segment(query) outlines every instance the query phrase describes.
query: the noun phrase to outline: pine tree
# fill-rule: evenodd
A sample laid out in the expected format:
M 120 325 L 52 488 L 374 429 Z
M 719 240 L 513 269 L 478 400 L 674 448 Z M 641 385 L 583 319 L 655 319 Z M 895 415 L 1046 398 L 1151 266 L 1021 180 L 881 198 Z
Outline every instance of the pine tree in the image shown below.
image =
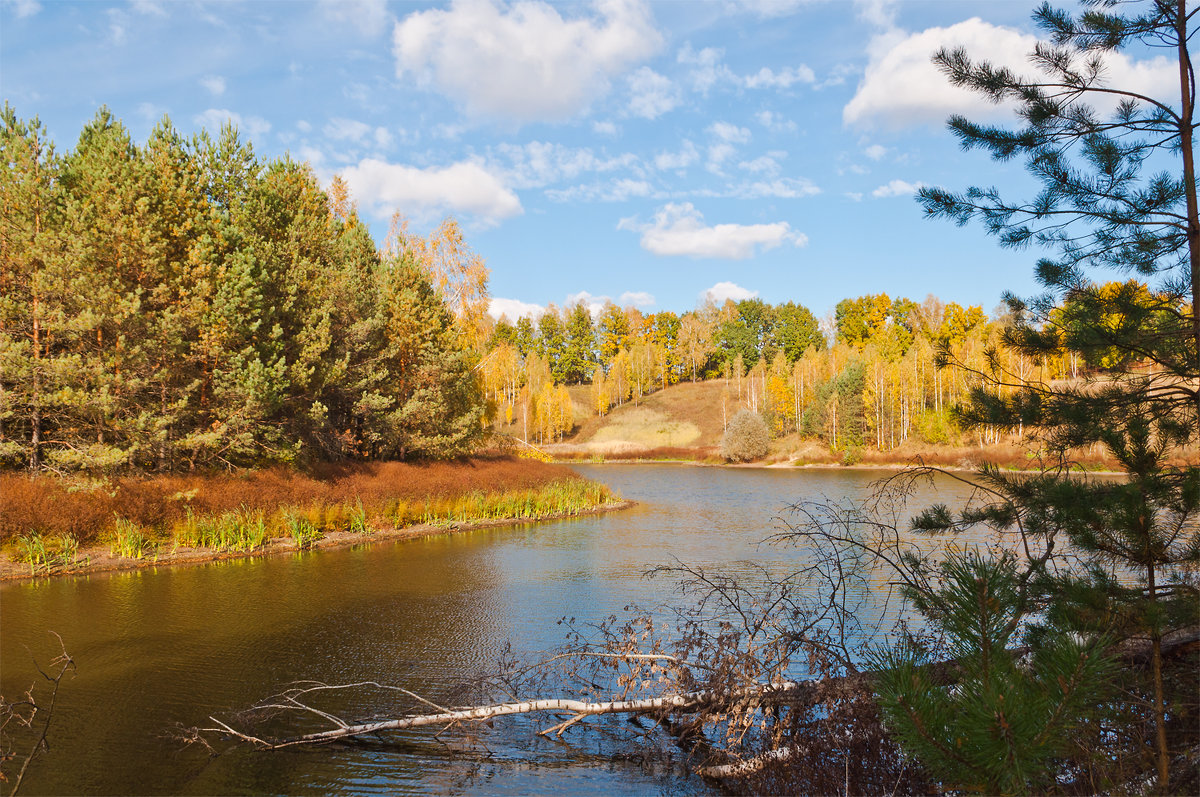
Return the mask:
M 919 196 L 927 215 L 966 223 L 977 220 L 1006 247 L 1036 246 L 1048 252 L 1035 271 L 1046 292 L 1029 301 L 1008 297 L 1014 323 L 1003 334 L 1007 350 L 1037 360 L 1070 351 L 1095 364 L 1106 359 L 1115 369 L 1086 374 L 1084 383 L 1021 382 L 1000 349 L 991 349 L 975 370 L 989 379 L 973 389 L 958 415 L 974 428 L 1034 429 L 1060 459 L 1038 478 L 1018 479 L 990 471 L 982 474 L 995 487 L 994 503 L 956 516 L 939 507 L 918 519 L 920 529 L 948 532 L 973 523 L 1018 524 L 1025 542 L 1044 552 L 1027 563 L 1033 597 L 1018 609 L 1054 624 L 1057 630 L 1150 637 L 1153 649 L 1151 672 L 1141 684 L 1152 704 L 1157 788 L 1168 791 L 1168 705 L 1163 683 L 1162 634 L 1181 617 L 1194 624 L 1200 615 L 1193 569 L 1200 559 L 1200 467 L 1167 465 L 1171 450 L 1191 444 L 1200 432 L 1200 221 L 1197 211 L 1193 142 L 1195 84 L 1188 47 L 1195 13 L 1181 0 L 1158 0 L 1120 8 L 1109 2 L 1088 2 L 1078 17 L 1043 4 L 1033 16 L 1051 42 L 1039 44 L 1031 59 L 1040 74 L 1032 79 L 970 58 L 963 49 L 940 51 L 934 59 L 954 84 L 976 90 L 996 102 L 1013 102 L 1024 125 L 1016 130 L 980 125 L 956 115 L 948 124 L 966 149 L 983 149 L 1000 162 L 1020 157 L 1043 188 L 1033 200 L 1010 202 L 994 189 L 972 188 L 962 193 L 923 188 Z M 1169 49 L 1180 70 L 1177 96 L 1155 98 L 1106 82 L 1105 57 L 1145 46 Z M 1102 444 L 1125 470 L 1127 481 L 1116 484 L 1086 482 L 1063 475 L 1072 447 Z M 1132 290 L 1109 290 L 1090 275 L 1113 270 L 1133 274 L 1145 285 Z M 1055 551 L 1068 546 L 1088 567 L 1065 577 Z M 1122 586 L 1116 572 L 1136 573 L 1141 584 Z M 1090 103 L 1114 103 L 1116 109 L 1104 114 Z M 942 360 L 954 360 L 954 353 L 943 348 Z

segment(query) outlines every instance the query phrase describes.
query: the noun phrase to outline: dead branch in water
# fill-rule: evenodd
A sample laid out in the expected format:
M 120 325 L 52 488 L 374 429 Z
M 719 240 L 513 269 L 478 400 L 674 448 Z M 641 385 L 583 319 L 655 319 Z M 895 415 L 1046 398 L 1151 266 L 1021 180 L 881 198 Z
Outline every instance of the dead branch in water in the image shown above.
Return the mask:
M 36 682 L 27 689 L 21 699 L 10 701 L 0 694 L 0 781 L 9 781 L 3 767 L 21 756 L 16 751 L 16 743 L 9 729 L 10 725 L 32 731 L 36 737 L 24 757 L 19 770 L 13 779 L 10 797 L 18 793 L 30 764 L 48 748 L 48 736 L 52 721 L 58 692 L 62 681 L 69 671 L 72 675 L 77 671 L 75 662 L 66 649 L 61 636 L 51 631 L 58 642 L 60 650 L 59 654 L 49 661 L 46 670 L 34 659 L 33 663 L 39 674 L 51 685 L 49 698 L 40 704 L 36 695 Z

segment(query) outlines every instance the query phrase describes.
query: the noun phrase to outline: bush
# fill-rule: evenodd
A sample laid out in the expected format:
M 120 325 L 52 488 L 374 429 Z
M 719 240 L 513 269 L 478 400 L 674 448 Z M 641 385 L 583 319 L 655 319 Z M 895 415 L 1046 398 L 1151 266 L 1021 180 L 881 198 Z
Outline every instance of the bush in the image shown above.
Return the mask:
M 760 415 L 744 408 L 732 418 L 722 439 L 720 448 L 721 454 L 728 461 L 740 462 L 760 459 L 769 452 L 769 435 L 767 425 Z

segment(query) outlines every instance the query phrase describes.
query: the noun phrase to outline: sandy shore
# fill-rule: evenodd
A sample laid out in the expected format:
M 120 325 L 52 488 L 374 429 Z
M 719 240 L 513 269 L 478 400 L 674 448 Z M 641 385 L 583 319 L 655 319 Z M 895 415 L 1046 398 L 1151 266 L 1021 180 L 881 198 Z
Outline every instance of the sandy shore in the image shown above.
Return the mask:
M 297 553 L 301 549 L 289 538 L 271 538 L 263 547 L 250 551 L 215 551 L 211 549 L 186 547 L 171 548 L 168 542 L 157 554 L 135 559 L 112 556 L 107 546 L 94 546 L 80 549 L 75 565 L 31 575 L 29 564 L 16 562 L 6 557 L 0 557 L 0 582 L 12 582 L 92 573 L 194 565 L 226 560 Z M 420 538 L 484 528 L 543 522 L 625 509 L 634 505 L 633 501 L 623 500 L 576 512 L 554 514 L 532 519 L 492 519 L 469 522 L 451 522 L 440 524 L 423 524 L 401 528 L 384 528 L 366 534 L 344 531 L 327 533 L 305 550 L 321 550 Z

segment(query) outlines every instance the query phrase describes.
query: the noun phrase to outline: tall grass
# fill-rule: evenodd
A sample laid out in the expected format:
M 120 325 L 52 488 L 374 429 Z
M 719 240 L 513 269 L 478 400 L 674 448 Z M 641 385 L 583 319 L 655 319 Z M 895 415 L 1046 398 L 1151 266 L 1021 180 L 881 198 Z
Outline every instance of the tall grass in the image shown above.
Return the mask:
M 425 523 L 468 522 L 480 520 L 499 520 L 504 519 L 529 520 L 553 516 L 574 515 L 618 500 L 608 488 L 600 484 L 581 480 L 564 480 L 536 488 L 492 493 L 475 492 L 457 497 L 443 497 L 426 500 L 420 520 Z
M 42 572 L 49 573 L 58 569 L 79 564 L 79 543 L 75 538 L 65 534 L 46 536 L 37 531 L 18 537 L 16 561 L 29 564 L 31 576 Z
M 112 538 L 110 545 L 110 554 L 116 557 L 135 559 L 140 559 L 150 550 L 155 547 L 153 541 L 143 530 L 140 526 L 124 518 L 118 516 L 114 522 Z
M 189 509 L 184 521 L 174 527 L 173 534 L 177 546 L 183 546 L 212 549 L 218 551 L 250 552 L 262 548 L 266 543 L 268 535 L 264 514 L 261 510 L 242 509 L 217 515 L 196 517 Z
M 195 491 L 176 492 L 166 499 L 172 511 L 142 512 L 140 520 L 112 510 L 97 536 L 107 542 L 111 556 L 137 560 L 153 554 L 156 558 L 163 545 L 173 543 L 172 551 L 187 548 L 246 553 L 262 550 L 274 539 L 289 540 L 299 551 L 313 547 L 328 534 L 342 532 L 364 535 L 373 533 L 377 526 L 402 528 L 420 524 L 442 525 L 490 520 L 527 520 L 576 514 L 618 500 L 606 487 L 574 477 L 561 479 L 562 468 L 529 470 L 526 462 L 516 462 L 516 478 L 501 479 L 493 488 L 460 489 L 477 483 L 478 473 L 466 479 L 449 479 L 442 489 L 413 494 L 411 480 L 398 479 L 388 495 L 377 483 L 380 474 L 373 475 L 372 490 L 343 494 L 342 500 L 326 500 L 320 492 L 304 501 L 282 502 L 267 506 L 244 503 L 232 508 L 210 511 L 194 508 L 191 503 L 201 504 Z M 76 562 L 80 543 L 70 534 L 45 534 L 36 528 L 9 540 L 7 548 L 14 559 L 29 563 L 32 574 Z M 412 470 L 392 471 L 389 476 L 409 476 Z M 560 476 L 553 480 L 543 478 L 551 472 Z M 432 488 L 426 473 L 424 486 Z M 448 472 L 461 474 L 462 468 Z

